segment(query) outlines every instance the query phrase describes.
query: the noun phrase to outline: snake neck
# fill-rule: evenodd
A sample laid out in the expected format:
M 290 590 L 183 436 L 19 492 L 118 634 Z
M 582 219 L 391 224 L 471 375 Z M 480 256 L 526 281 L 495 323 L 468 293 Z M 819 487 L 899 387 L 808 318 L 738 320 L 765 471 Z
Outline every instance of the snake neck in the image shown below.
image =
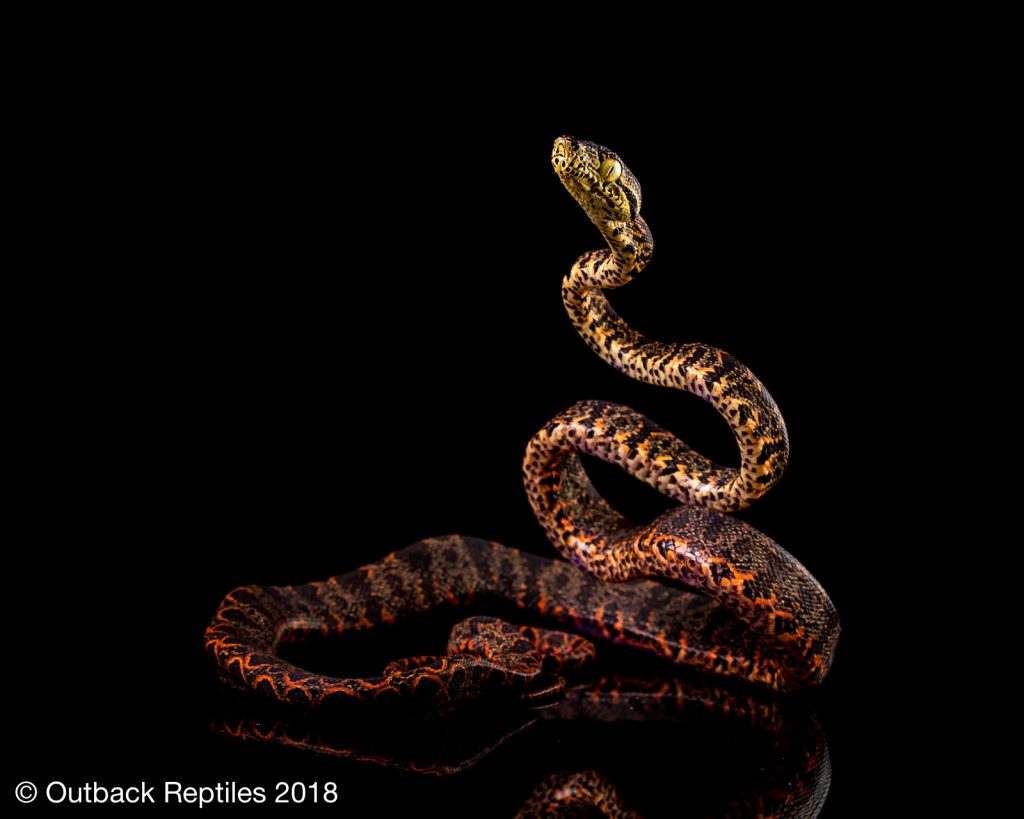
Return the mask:
M 616 369 L 636 377 L 624 363 L 631 359 L 622 352 L 637 347 L 647 341 L 616 314 L 602 291 L 624 285 L 633 279 L 650 261 L 653 251 L 653 237 L 645 220 L 639 216 L 628 222 L 592 220 L 606 240 L 608 248 L 586 252 L 577 259 L 570 272 L 563 280 L 562 291 L 563 302 L 569 316 L 581 336 L 600 357 Z
M 595 289 L 616 288 L 631 281 L 648 263 L 653 251 L 653 237 L 645 220 L 639 216 L 630 222 L 594 221 L 608 245 L 608 249 L 585 253 L 576 261 L 567 283 L 580 297 Z
M 730 426 L 740 451 L 740 468 L 719 466 L 681 444 L 689 452 L 672 455 L 681 467 L 674 479 L 654 481 L 658 489 L 683 503 L 694 503 L 726 512 L 738 511 L 768 491 L 780 479 L 788 460 L 788 436 L 782 416 L 767 390 L 746 366 L 722 350 L 699 343 L 677 344 L 652 341 L 631 327 L 614 310 L 603 290 L 627 284 L 651 259 L 653 244 L 650 232 L 641 216 L 627 223 L 592 220 L 600 228 L 609 248 L 583 253 L 563 281 L 562 294 L 564 306 L 579 335 L 600 358 L 620 372 L 643 383 L 687 391 L 712 404 Z M 660 471 L 668 475 L 666 462 Z

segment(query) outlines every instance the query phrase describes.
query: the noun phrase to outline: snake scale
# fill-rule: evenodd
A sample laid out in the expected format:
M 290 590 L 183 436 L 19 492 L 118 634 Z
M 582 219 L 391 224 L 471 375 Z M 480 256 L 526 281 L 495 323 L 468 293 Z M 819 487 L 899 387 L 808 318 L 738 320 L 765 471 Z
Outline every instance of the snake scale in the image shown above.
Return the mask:
M 225 679 L 278 701 L 312 708 L 349 701 L 413 699 L 440 705 L 510 691 L 527 702 L 545 700 L 565 687 L 564 676 L 584 667 L 596 649 L 584 635 L 635 647 L 688 667 L 789 692 L 820 683 L 829 670 L 840 630 L 836 610 L 822 587 L 797 560 L 755 528 L 728 515 L 763 495 L 779 480 L 788 460 L 787 430 L 775 402 L 750 370 L 726 352 L 701 344 L 666 344 L 645 339 L 615 314 L 602 291 L 628 283 L 651 260 L 653 239 L 640 211 L 640 184 L 616 154 L 593 143 L 560 136 L 550 158 L 558 177 L 603 235 L 608 247 L 581 255 L 562 284 L 563 302 L 579 334 L 602 359 L 635 380 L 690 392 L 710 402 L 732 427 L 741 455 L 738 469 L 716 465 L 640 414 L 621 405 L 585 400 L 552 418 L 529 442 L 523 465 L 526 492 L 540 524 L 566 560 L 545 559 L 498 544 L 454 535 L 421 541 L 344 575 L 297 586 L 244 586 L 227 594 L 204 635 L 206 648 Z M 329 677 L 298 668 L 277 655 L 280 644 L 312 634 L 332 634 L 379 627 L 434 609 L 492 597 L 545 616 L 574 633 L 514 625 L 489 617 L 473 617 L 455 626 L 445 655 L 406 658 L 392 663 L 374 677 Z M 645 526 L 632 525 L 595 492 L 578 455 L 596 455 L 681 503 Z M 654 579 L 676 580 L 692 592 Z

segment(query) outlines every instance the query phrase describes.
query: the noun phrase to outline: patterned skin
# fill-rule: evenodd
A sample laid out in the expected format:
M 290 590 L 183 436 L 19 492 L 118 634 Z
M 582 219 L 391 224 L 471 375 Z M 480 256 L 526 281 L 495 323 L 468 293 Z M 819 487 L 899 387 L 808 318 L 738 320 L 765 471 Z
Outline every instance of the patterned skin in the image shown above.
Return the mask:
M 642 416 L 621 406 L 586 401 L 567 411 L 567 433 L 573 429 L 573 415 L 604 417 L 604 424 L 583 419 L 578 426 L 584 434 L 598 425 L 591 437 L 607 445 L 593 454 L 612 461 L 673 499 L 729 513 L 744 508 L 778 482 L 788 462 L 789 448 L 786 426 L 774 401 L 754 373 L 726 352 L 701 344 L 669 344 L 648 340 L 628 326 L 611 308 L 602 290 L 618 287 L 630 281 L 651 259 L 654 244 L 649 228 L 639 213 L 641 198 L 640 186 L 615 153 L 591 143 L 560 136 L 555 142 L 551 161 L 559 177 L 605 238 L 609 248 L 585 253 L 577 260 L 562 286 L 563 302 L 578 332 L 595 353 L 618 370 L 641 382 L 688 391 L 708 401 L 728 422 L 739 444 L 741 464 L 738 470 L 715 465 Z M 607 449 L 619 442 L 620 457 Z M 543 431 L 550 434 L 557 418 Z
M 295 667 L 277 656 L 278 644 L 311 633 L 325 634 L 372 628 L 436 608 L 490 596 L 546 616 L 579 632 L 638 648 L 716 674 L 788 691 L 820 683 L 830 667 L 840 628 L 834 606 L 818 583 L 796 559 L 756 529 L 723 513 L 743 508 L 776 483 L 788 459 L 788 439 L 780 413 L 765 389 L 747 368 L 724 352 L 702 345 L 663 344 L 646 340 L 614 314 L 601 290 L 626 284 L 651 258 L 652 236 L 639 212 L 641 199 L 638 182 L 614 153 L 593 144 L 562 136 L 555 142 L 551 164 L 605 238 L 609 249 L 584 253 L 563 283 L 563 301 L 582 338 L 606 361 L 639 381 L 687 390 L 708 400 L 728 420 L 740 446 L 740 469 L 718 467 L 636 412 L 615 404 L 584 400 L 554 418 L 529 442 L 524 463 L 525 486 L 531 505 L 553 544 L 570 562 L 546 560 L 498 544 L 457 536 L 422 541 L 348 574 L 300 586 L 249 586 L 234 590 L 222 602 L 205 635 L 206 649 L 227 679 L 282 702 L 314 708 L 345 701 L 411 699 L 440 705 L 506 693 L 532 702 L 551 698 L 594 651 L 590 642 L 570 635 L 474 617 L 456 630 L 446 655 L 401 659 L 370 678 L 332 678 Z M 640 528 L 630 524 L 598 495 L 583 470 L 578 452 L 603 458 L 684 504 Z M 697 590 L 689 593 L 643 577 L 669 577 Z
M 740 449 L 740 469 L 719 467 L 640 414 L 622 405 L 583 400 L 554 418 L 530 440 L 524 463 L 525 487 L 533 509 L 550 540 L 564 556 L 598 578 L 614 582 L 652 575 L 675 579 L 714 598 L 751 629 L 747 638 L 737 641 L 697 628 L 683 628 L 673 636 L 677 660 L 787 691 L 822 681 L 830 666 L 839 631 L 838 614 L 822 587 L 797 560 L 755 528 L 722 514 L 746 507 L 779 481 L 788 459 L 788 439 L 781 413 L 761 382 L 741 363 L 723 351 L 700 344 L 666 344 L 647 340 L 615 314 L 601 290 L 626 284 L 650 261 L 653 248 L 652 234 L 640 214 L 640 185 L 616 154 L 600 146 L 565 136 L 555 140 L 551 161 L 559 177 L 605 238 L 609 248 L 583 254 L 562 283 L 563 302 L 579 334 L 602 359 L 638 381 L 690 391 L 711 403 L 729 423 Z M 598 495 L 583 469 L 578 452 L 615 464 L 683 505 L 641 528 L 629 523 Z
M 289 587 L 249 586 L 232 591 L 221 604 L 206 634 L 206 647 L 228 680 L 279 701 L 316 708 L 356 700 L 419 699 L 437 706 L 504 692 L 527 699 L 546 695 L 593 656 L 593 645 L 577 635 L 518 626 L 522 639 L 509 641 L 507 630 L 481 628 L 475 617 L 455 629 L 446 655 L 410 658 L 390 663 L 379 676 L 368 678 L 334 678 L 299 669 L 276 656 L 279 644 L 311 635 L 363 630 L 441 608 L 500 598 L 525 611 L 537 612 L 575 631 L 676 659 L 683 647 L 679 623 L 685 623 L 695 633 L 715 634 L 719 645 L 742 641 L 750 631 L 713 600 L 646 580 L 614 585 L 594 579 L 567 562 L 542 558 L 495 543 L 455 535 L 421 541 L 350 573 L 315 583 Z M 707 667 L 724 673 L 729 667 L 727 656 L 708 658 Z

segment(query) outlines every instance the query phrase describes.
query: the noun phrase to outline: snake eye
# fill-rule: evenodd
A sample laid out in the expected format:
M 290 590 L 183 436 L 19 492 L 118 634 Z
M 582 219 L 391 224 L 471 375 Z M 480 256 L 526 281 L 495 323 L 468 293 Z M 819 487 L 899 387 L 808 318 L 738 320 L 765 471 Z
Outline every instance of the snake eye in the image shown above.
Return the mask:
M 614 182 L 620 178 L 622 171 L 622 167 L 620 162 L 610 158 L 605 160 L 600 164 L 599 172 L 602 178 L 608 182 Z

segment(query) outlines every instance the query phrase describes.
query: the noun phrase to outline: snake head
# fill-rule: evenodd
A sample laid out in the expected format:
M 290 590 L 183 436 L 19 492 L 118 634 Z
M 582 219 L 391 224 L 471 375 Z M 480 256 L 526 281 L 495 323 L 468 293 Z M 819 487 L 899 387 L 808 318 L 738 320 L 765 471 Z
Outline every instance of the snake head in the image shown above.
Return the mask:
M 552 165 L 565 187 L 586 212 L 593 222 L 600 227 L 608 222 L 628 222 L 636 219 L 639 214 L 641 202 L 641 191 L 637 180 L 617 155 L 608 149 L 595 143 L 580 140 L 570 136 L 560 136 L 555 140 L 551 157 Z

